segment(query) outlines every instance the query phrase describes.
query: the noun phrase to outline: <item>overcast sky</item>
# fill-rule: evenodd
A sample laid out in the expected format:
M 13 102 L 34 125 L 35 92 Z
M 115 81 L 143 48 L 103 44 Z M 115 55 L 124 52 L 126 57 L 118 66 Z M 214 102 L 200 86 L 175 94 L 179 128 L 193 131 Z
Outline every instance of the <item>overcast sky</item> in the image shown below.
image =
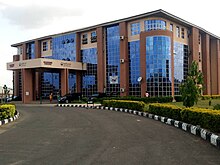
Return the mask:
M 217 0 L 202 1 L 200 0 L 154 0 L 156 1 L 148 0 L 58 0 L 60 1 L 52 0 L 0 0 L 0 54 L 1 58 L 0 63 L 0 86 L 7 85 L 12 88 L 12 71 L 6 71 L 6 62 L 12 62 L 14 53 L 15 55 L 17 50 L 9 45 L 16 43 L 52 34 L 54 34 L 85 27 L 132 16 L 148 12 L 155 10 L 162 9 L 187 21 L 199 26 L 216 35 L 220 36 L 219 4 Z

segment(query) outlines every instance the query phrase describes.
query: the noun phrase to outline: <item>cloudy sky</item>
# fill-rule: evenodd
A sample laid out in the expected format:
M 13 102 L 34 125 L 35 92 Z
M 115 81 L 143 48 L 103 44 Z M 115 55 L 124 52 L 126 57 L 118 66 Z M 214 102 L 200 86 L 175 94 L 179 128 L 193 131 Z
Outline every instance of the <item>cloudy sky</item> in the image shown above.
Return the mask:
M 158 0 L 154 1 L 150 0 L 94 0 L 62 0 L 58 1 L 54 0 L 4 0 L 0 0 L 0 60 L 0 86 L 6 84 L 10 87 L 12 87 L 12 72 L 6 70 L 6 62 L 11 62 L 15 53 L 16 55 L 16 49 L 9 46 L 12 44 L 48 35 L 67 31 L 94 25 L 123 18 L 129 17 L 135 15 L 144 13 L 155 10 L 162 9 L 187 21 L 199 26 L 220 37 L 219 4 L 217 0 L 202 1 L 198 0 L 185 0 L 181 1 L 175 0 Z

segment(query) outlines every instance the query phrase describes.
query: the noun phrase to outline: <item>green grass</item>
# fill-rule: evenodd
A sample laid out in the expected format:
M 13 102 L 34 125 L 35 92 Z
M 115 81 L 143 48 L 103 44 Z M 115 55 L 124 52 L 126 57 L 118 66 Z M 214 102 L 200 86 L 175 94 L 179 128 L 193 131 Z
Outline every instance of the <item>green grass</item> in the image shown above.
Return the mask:
M 209 100 L 199 100 L 198 103 L 193 106 L 194 107 L 204 108 L 213 109 L 214 105 L 219 104 L 220 104 L 220 99 L 212 99 L 211 102 L 211 106 L 209 106 Z M 171 102 L 173 103 L 168 103 L 174 105 L 175 105 L 179 107 L 184 107 L 183 104 L 183 102 Z

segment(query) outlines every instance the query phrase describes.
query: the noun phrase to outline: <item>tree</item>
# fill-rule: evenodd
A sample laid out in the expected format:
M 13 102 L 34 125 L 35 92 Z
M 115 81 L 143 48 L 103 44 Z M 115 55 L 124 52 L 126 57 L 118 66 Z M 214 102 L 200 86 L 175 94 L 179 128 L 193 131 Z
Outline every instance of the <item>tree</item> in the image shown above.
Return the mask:
M 198 63 L 195 61 L 193 61 L 190 68 L 188 75 L 185 82 L 180 86 L 180 91 L 182 95 L 183 99 L 183 105 L 186 107 L 191 107 L 196 103 L 198 102 L 198 98 L 201 96 L 203 85 L 203 76 L 202 72 L 199 71 L 198 67 Z

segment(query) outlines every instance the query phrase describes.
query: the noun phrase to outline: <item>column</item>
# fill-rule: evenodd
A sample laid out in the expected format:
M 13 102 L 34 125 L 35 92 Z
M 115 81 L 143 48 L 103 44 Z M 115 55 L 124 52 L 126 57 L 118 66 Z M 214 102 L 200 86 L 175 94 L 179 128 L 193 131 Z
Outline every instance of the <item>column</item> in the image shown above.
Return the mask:
M 217 43 L 216 42 L 217 46 L 217 51 L 216 49 L 217 57 L 217 77 L 218 75 L 217 81 L 218 89 L 217 94 L 220 95 L 220 40 L 217 39 L 216 41 Z
M 211 75 L 210 70 L 210 36 L 207 34 L 203 35 L 202 36 L 202 70 L 204 77 L 204 93 L 205 95 L 209 95 L 211 94 L 210 77 L 210 73 Z
M 33 101 L 33 84 L 34 80 L 33 71 L 30 69 L 22 69 L 22 77 L 23 75 L 22 84 L 22 99 L 23 103 L 31 103 L 29 102 Z
M 189 60 L 190 65 L 193 62 L 191 61 L 195 61 L 198 62 L 199 60 L 199 30 L 197 29 L 198 28 L 192 27 L 191 32 L 191 34 L 189 38 L 190 51 Z
M 35 58 L 41 58 L 41 42 L 37 40 L 35 40 Z
M 104 61 L 105 57 L 104 48 L 103 49 L 104 45 L 104 35 L 103 37 L 104 32 L 103 27 L 98 27 L 97 30 L 97 57 L 98 55 L 97 62 L 97 71 L 98 91 L 99 92 L 103 93 L 104 92 L 105 84 L 105 59 Z
M 81 62 L 81 39 L 80 35 L 81 35 L 80 33 L 76 33 L 76 62 Z M 76 71 L 76 92 L 79 93 L 81 92 L 81 81 L 82 81 L 81 79 L 82 71 Z
M 210 44 L 211 50 L 210 48 L 211 52 L 210 59 L 211 63 L 210 65 L 211 85 L 211 95 L 217 95 L 218 91 L 218 70 L 217 72 L 218 66 L 217 67 L 218 63 L 216 62 L 218 62 L 217 51 L 218 51 L 217 46 L 217 39 L 212 39 L 210 40 L 211 46 Z
M 128 96 L 129 94 L 129 67 L 128 50 L 128 40 L 127 23 L 125 22 L 123 22 L 119 24 L 121 40 L 120 38 L 120 88 L 125 90 L 122 93 L 121 91 L 120 96 Z
M 12 72 L 14 73 L 13 77 L 13 92 L 14 96 L 19 96 L 19 71 L 21 70 L 16 70 Z M 20 59 L 20 55 L 14 55 L 13 58 L 13 63 L 15 61 L 19 61 Z
M 68 93 L 69 92 L 68 89 L 68 70 L 66 69 L 61 69 L 61 94 L 62 96 Z

